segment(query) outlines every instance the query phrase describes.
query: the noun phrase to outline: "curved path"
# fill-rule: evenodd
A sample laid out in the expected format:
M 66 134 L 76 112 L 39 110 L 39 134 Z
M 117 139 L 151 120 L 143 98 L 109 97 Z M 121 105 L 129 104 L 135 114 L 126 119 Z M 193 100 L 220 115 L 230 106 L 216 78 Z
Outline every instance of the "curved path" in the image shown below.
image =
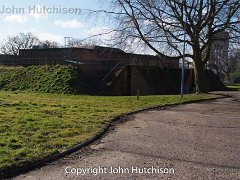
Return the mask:
M 54 179 L 153 179 L 240 179 L 240 96 L 239 92 L 234 92 L 232 98 L 228 98 L 207 102 L 187 104 L 159 110 L 152 110 L 137 114 L 129 121 L 119 125 L 98 142 L 84 150 L 75 153 L 45 167 L 17 177 L 14 179 L 44 179 L 42 180 Z M 170 174 L 164 174 L 157 172 L 160 168 L 168 168 Z M 145 168 L 145 173 L 136 172 L 137 167 L 140 171 Z M 116 168 L 115 173 L 111 173 L 111 167 Z M 87 174 L 83 175 L 83 170 L 86 170 L 90 168 Z M 79 175 L 74 174 L 78 168 Z

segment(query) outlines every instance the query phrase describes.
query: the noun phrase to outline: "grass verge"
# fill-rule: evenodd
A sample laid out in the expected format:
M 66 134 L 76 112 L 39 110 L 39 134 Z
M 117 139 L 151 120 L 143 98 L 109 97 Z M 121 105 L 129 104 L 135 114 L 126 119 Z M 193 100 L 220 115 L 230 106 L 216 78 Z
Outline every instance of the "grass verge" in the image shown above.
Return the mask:
M 150 107 L 167 105 L 193 101 L 196 100 L 202 100 L 215 98 L 220 96 L 209 94 L 187 95 L 182 99 L 178 96 L 174 95 L 154 96 L 142 96 L 139 101 L 134 97 L 109 97 L 89 96 L 54 94 L 33 93 L 19 92 L 12 92 L 0 91 L 0 170 L 6 168 L 23 165 L 43 158 L 49 155 L 64 151 L 69 148 L 77 144 L 85 141 L 95 135 L 110 122 L 112 118 L 118 115 Z
M 227 87 L 233 89 L 237 89 L 239 92 L 240 88 L 240 84 L 234 84 L 230 85 L 227 85 Z

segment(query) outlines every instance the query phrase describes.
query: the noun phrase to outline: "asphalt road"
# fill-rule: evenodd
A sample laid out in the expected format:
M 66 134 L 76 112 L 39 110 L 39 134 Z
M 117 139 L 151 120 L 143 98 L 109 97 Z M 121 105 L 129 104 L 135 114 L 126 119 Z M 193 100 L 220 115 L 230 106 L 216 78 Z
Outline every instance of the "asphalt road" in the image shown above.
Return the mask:
M 138 179 L 240 179 L 240 96 L 239 92 L 235 92 L 233 98 L 228 98 L 207 102 L 187 104 L 159 110 L 152 110 L 137 114 L 128 121 L 119 125 L 98 142 L 85 149 L 75 153 L 67 157 L 42 168 L 17 177 L 14 179 L 38 179 L 42 180 L 55 179 Z M 112 173 L 110 168 L 114 168 Z

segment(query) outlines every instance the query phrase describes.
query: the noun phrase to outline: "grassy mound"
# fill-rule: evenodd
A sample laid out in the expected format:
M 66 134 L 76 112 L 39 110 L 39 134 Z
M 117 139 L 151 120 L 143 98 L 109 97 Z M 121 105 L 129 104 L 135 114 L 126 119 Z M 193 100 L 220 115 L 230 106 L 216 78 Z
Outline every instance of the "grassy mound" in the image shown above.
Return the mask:
M 77 92 L 76 80 L 77 74 L 76 70 L 70 66 L 63 66 L 57 65 L 59 66 L 40 66 L 18 67 L 10 67 L 0 66 L 0 89 L 13 91 L 20 90 L 25 90 L 34 92 L 55 93 L 73 93 Z

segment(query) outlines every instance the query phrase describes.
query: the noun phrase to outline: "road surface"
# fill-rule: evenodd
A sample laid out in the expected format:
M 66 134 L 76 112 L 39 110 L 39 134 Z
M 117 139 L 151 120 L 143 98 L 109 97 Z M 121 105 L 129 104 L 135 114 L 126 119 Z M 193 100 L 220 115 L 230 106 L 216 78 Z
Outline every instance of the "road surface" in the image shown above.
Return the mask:
M 234 92 L 234 97 L 205 102 L 180 105 L 159 110 L 151 110 L 134 115 L 129 121 L 118 125 L 113 129 L 103 138 L 94 144 L 84 149 L 40 169 L 19 176 L 13 179 L 22 180 L 27 180 L 38 179 L 42 180 L 59 179 L 126 179 L 170 179 L 240 179 L 240 96 L 239 92 Z

